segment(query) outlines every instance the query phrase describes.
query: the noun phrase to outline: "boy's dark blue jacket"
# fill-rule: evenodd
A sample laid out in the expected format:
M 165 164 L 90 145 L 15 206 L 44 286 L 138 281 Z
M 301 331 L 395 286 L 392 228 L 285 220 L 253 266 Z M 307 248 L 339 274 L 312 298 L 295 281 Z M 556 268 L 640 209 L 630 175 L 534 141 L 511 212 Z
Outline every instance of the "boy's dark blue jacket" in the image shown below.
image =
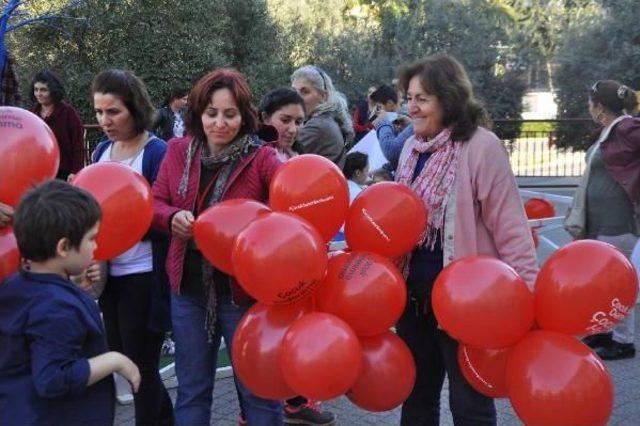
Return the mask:
M 170 308 L 170 293 L 169 284 L 165 268 L 165 264 L 169 242 L 168 236 L 151 229 L 142 239 L 152 241 L 153 268 L 153 281 L 150 296 L 150 312 L 148 322 L 148 328 L 155 332 L 164 332 L 170 330 L 171 323 Z M 155 181 L 167 148 L 166 142 L 154 136 L 145 146 L 142 159 L 142 173 L 151 187 Z M 99 143 L 92 155 L 92 163 L 97 163 L 107 148 L 114 143 L 107 139 Z
M 53 425 L 113 425 L 116 395 L 112 375 L 88 387 L 86 386 L 90 372 L 88 359 L 107 352 L 105 334 L 97 304 L 73 283 L 55 274 L 39 274 L 23 271 L 13 275 L 0 285 L 0 426 Z

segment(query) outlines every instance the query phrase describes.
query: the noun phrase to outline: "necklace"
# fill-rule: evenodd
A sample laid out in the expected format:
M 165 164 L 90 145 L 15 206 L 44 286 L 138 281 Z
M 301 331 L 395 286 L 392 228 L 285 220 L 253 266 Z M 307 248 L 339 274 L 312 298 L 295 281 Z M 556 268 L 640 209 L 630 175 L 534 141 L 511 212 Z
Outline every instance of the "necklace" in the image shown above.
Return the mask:
M 132 167 L 135 161 L 139 158 L 150 139 L 148 132 L 144 132 L 143 136 L 145 138 L 144 142 L 132 156 L 121 160 L 117 160 L 113 158 L 113 148 L 115 145 L 115 141 L 111 148 L 109 155 L 109 160 L 121 163 Z

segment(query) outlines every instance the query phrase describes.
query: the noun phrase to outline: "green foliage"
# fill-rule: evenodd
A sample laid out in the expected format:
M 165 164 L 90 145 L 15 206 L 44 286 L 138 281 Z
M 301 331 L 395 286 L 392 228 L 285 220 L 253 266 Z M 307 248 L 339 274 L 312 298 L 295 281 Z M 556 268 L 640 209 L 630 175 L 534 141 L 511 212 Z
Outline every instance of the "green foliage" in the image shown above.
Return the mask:
M 19 73 L 26 88 L 29 77 L 42 68 L 49 67 L 58 72 L 66 83 L 70 100 L 80 108 L 86 121 L 91 122 L 90 82 L 96 73 L 105 68 L 121 67 L 131 69 L 145 81 L 156 103 L 160 104 L 173 85 L 190 85 L 207 71 L 220 66 L 234 66 L 247 75 L 257 100 L 267 89 L 289 84 L 289 76 L 295 67 L 308 63 L 323 66 L 351 101 L 362 98 L 368 85 L 390 83 L 400 65 L 437 52 L 446 52 L 458 58 L 468 70 L 478 96 L 485 104 L 493 118 L 519 118 L 525 85 L 519 63 L 525 37 L 522 32 L 526 9 L 515 0 L 182 0 L 88 0 L 72 13 L 84 20 L 65 22 L 63 31 L 46 28 L 28 28 L 13 36 L 11 47 L 19 61 Z M 52 4 L 63 4 L 65 0 L 48 0 Z
M 635 0 L 599 0 L 573 10 L 570 16 L 570 22 L 555 56 L 556 68 L 555 77 L 560 117 L 587 117 L 587 108 L 588 90 L 595 81 L 603 79 L 615 79 L 635 89 L 640 88 L 640 74 L 637 69 L 640 62 L 640 8 Z M 579 134 L 566 131 L 559 141 L 559 145 L 580 147 L 591 142 L 588 130 Z

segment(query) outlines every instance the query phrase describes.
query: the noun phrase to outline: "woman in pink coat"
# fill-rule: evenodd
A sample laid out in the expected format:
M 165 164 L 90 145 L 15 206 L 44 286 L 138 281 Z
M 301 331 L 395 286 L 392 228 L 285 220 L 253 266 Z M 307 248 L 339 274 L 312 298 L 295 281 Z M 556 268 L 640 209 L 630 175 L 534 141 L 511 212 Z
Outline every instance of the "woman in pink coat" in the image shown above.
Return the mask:
M 396 173 L 396 180 L 414 190 L 424 202 L 429 212 L 426 235 L 407 259 L 409 269 L 407 284 L 410 297 L 406 309 L 397 325 L 398 334 L 407 343 L 415 358 L 417 369 L 416 385 L 402 408 L 401 425 L 439 425 L 440 394 L 445 375 L 449 377 L 449 399 L 455 425 L 496 425 L 496 414 L 493 400 L 476 392 L 465 380 L 459 369 L 456 356 L 458 343 L 439 328 L 431 306 L 431 289 L 438 274 L 448 263 L 463 257 L 482 254 L 497 258 L 512 266 L 531 287 L 537 272 L 537 262 L 521 199 L 502 143 L 495 135 L 481 126 L 486 120 L 486 113 L 474 99 L 470 81 L 462 66 L 454 59 L 446 55 L 434 55 L 410 65 L 402 71 L 400 80 L 408 100 L 408 109 L 416 134 L 405 142 Z

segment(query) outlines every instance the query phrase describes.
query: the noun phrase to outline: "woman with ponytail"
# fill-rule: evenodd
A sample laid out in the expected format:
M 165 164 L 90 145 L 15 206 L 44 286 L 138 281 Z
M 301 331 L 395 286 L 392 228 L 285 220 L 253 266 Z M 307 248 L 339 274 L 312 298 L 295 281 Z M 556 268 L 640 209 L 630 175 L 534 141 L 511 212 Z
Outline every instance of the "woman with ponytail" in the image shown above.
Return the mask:
M 344 165 L 346 152 L 345 145 L 351 142 L 354 137 L 354 132 L 352 122 L 344 95 L 336 90 L 331 79 L 327 73 L 317 66 L 307 65 L 296 70 L 291 76 L 292 88 L 297 91 L 304 101 L 306 113 L 308 118 L 297 139 L 300 154 L 316 154 L 328 158 L 342 169 Z
M 629 258 L 638 239 L 639 232 L 637 220 L 638 205 L 640 201 L 640 119 L 629 116 L 637 109 L 638 103 L 635 91 L 615 80 L 602 80 L 596 82 L 589 91 L 588 109 L 594 121 L 603 127 L 598 139 L 587 152 L 587 165 L 581 182 L 574 196 L 574 201 L 565 221 L 565 229 L 577 239 L 586 238 L 599 240 L 612 244 Z M 610 333 L 594 335 L 585 338 L 585 343 L 592 347 L 602 359 L 611 360 L 630 358 L 635 357 L 634 336 L 634 308 Z

